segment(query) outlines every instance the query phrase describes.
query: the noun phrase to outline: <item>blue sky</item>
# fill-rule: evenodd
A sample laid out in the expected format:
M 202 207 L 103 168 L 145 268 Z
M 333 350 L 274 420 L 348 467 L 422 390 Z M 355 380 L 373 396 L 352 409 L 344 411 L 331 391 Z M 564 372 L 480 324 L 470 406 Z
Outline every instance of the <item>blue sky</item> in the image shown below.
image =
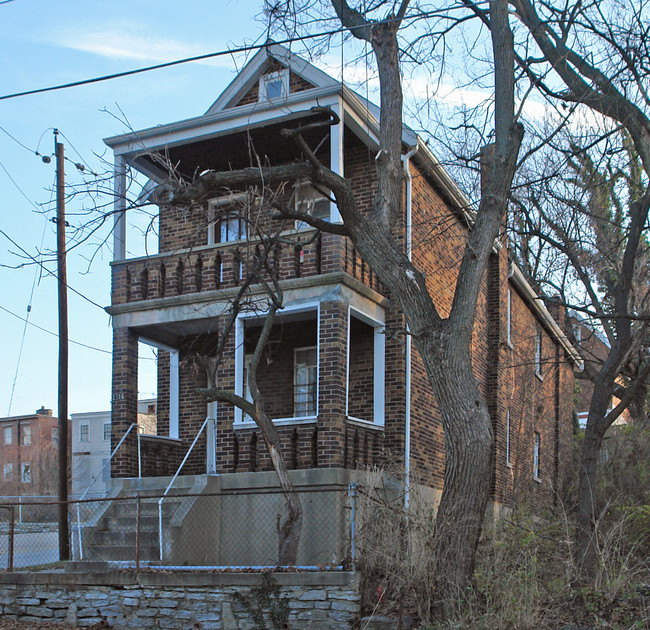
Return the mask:
M 125 116 L 136 129 L 202 114 L 234 76 L 235 67 L 246 61 L 241 55 L 176 67 L 92 85 L 0 101 L 0 229 L 33 256 L 56 248 L 52 188 L 55 176 L 54 161 L 46 165 L 34 152 L 53 154 L 53 127 L 60 129 L 67 158 L 102 173 L 111 157 L 102 139 L 128 130 L 119 119 Z M 97 1 L 17 0 L 0 5 L 0 96 L 83 79 L 265 40 L 264 27 L 256 18 L 261 0 L 234 0 L 175 2 L 161 0 Z M 56 280 L 31 264 L 20 269 L 8 269 L 25 261 L 11 254 L 18 249 L 0 233 L 0 324 L 3 340 L 0 353 L 0 416 L 8 415 L 15 377 L 11 415 L 31 413 L 42 405 L 57 412 L 57 337 L 28 324 L 19 365 L 18 360 L 25 323 L 10 313 L 25 318 L 32 293 L 29 321 L 51 332 L 57 333 Z M 74 293 L 69 291 L 70 338 L 99 350 L 70 344 L 70 413 L 110 408 L 111 328 L 107 313 Z M 101 307 L 110 304 L 109 249 L 97 249 L 97 242 L 107 235 L 105 230 L 68 256 L 68 284 Z M 148 397 L 155 391 L 151 353 L 141 381 L 141 396 Z M 67 212 L 70 223 L 77 226 L 85 220 L 76 214 L 89 199 L 74 198 L 68 201 Z M 68 160 L 65 173 L 70 184 L 80 184 L 84 178 Z M 98 252 L 90 268 L 87 259 Z M 55 271 L 51 262 L 45 265 Z
M 57 412 L 57 300 L 56 279 L 31 263 L 19 269 L 8 268 L 26 262 L 12 253 L 19 250 L 7 237 L 34 257 L 50 252 L 45 266 L 54 272 L 51 253 L 55 248 L 53 189 L 55 175 L 54 160 L 47 165 L 37 154 L 49 156 L 53 153 L 53 128 L 59 129 L 66 149 L 66 180 L 75 189 L 85 182 L 94 190 L 92 171 L 104 174 L 112 157 L 102 139 L 128 131 L 126 124 L 137 130 L 203 114 L 247 60 L 240 53 L 90 85 L 0 101 L 0 228 L 7 236 L 0 233 L 0 327 L 4 338 L 0 353 L 0 416 L 32 413 L 42 405 Z M 0 96 L 111 74 L 168 61 L 262 42 L 267 38 L 263 20 L 259 16 L 262 0 L 192 0 L 182 4 L 168 0 L 137 0 L 102 3 L 91 0 L 11 0 L 0 5 Z M 109 236 L 108 225 L 68 255 L 68 284 L 85 297 L 69 291 L 69 339 L 93 348 L 70 343 L 69 413 L 103 410 L 110 408 L 111 366 L 111 332 L 109 316 L 100 308 L 110 303 L 109 247 L 98 245 Z M 463 76 L 430 77 L 423 73 L 405 77 L 406 98 L 431 98 L 436 91 L 438 101 L 450 108 L 484 102 L 486 93 L 477 88 L 458 85 Z M 364 47 L 347 41 L 342 57 L 338 35 L 329 54 L 317 62 L 320 67 L 378 103 L 376 76 L 362 64 L 352 64 Z M 107 203 L 106 196 L 76 196 L 67 201 L 67 218 L 74 228 L 86 223 L 82 209 L 93 203 Z M 142 348 L 140 397 L 155 396 L 155 362 L 149 349 Z M 132 256 L 142 254 L 131 247 L 141 241 L 133 229 L 126 241 Z M 30 322 L 52 334 L 22 322 L 31 303 Z M 73 163 L 84 163 L 86 174 L 79 173 Z M 299 54 L 303 53 L 297 43 L 291 48 Z

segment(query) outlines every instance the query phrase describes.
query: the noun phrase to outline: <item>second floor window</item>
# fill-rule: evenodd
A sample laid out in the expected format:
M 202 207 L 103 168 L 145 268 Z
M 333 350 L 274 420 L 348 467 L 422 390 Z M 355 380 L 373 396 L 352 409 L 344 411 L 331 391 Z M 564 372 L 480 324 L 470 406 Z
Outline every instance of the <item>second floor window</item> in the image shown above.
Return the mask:
M 536 331 L 535 344 L 535 371 L 538 376 L 542 376 L 542 364 L 543 360 L 542 347 L 542 333 L 539 327 Z
M 316 416 L 317 388 L 317 347 L 310 348 L 296 348 L 294 351 L 294 416 L 299 417 Z
M 5 445 L 9 445 L 12 444 L 13 436 L 13 428 L 10 426 L 6 427 L 4 427 L 3 436 L 3 440 Z
M 239 193 L 235 193 L 208 201 L 208 214 L 210 218 L 207 245 L 237 241 L 247 239 L 247 223 L 246 219 L 249 215 L 251 208 L 259 206 L 254 191 Z
M 246 227 L 244 221 L 236 214 L 226 214 L 221 216 L 215 224 L 215 242 L 221 243 L 230 242 L 241 240 L 246 238 Z
M 106 442 L 107 441 L 111 439 L 111 424 L 106 422 L 103 426 L 103 438 Z
M 21 425 L 22 439 L 22 444 L 26 446 L 32 445 L 31 444 L 31 425 L 23 425 L 22 427 Z
M 309 182 L 302 182 L 297 185 L 295 193 L 295 210 L 301 212 L 308 214 L 316 218 L 326 221 L 330 221 L 330 201 L 328 195 L 320 191 Z M 306 222 L 296 221 L 296 229 L 300 229 L 309 227 Z
M 79 429 L 79 438 L 80 442 L 89 442 L 89 424 L 80 424 Z

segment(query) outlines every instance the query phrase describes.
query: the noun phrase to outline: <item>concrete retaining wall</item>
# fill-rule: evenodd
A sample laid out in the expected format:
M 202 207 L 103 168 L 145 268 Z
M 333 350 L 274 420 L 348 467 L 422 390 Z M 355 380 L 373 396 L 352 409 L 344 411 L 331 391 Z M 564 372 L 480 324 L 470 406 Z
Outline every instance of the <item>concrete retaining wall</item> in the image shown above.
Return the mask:
M 276 628 L 337 630 L 348 628 L 359 612 L 359 575 L 347 572 L 283 573 L 143 573 L 111 572 L 102 574 L 22 573 L 0 574 L 0 614 L 3 618 L 37 622 L 64 622 L 80 626 L 89 626 L 104 618 L 113 628 L 132 628 L 191 629 L 197 621 L 203 630 L 251 630 L 264 627 L 259 620 L 260 613 L 268 629 Z

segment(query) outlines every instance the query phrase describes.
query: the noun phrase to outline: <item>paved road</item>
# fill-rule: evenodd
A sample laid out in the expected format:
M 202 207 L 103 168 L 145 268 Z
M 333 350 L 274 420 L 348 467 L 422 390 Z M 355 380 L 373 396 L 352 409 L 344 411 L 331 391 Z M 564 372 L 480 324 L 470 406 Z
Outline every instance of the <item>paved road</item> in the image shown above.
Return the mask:
M 49 532 L 25 533 L 19 533 L 15 534 L 14 545 L 14 567 L 23 567 L 54 562 L 58 561 L 58 532 Z M 4 534 L 0 536 L 0 568 L 4 569 L 8 567 L 8 535 Z

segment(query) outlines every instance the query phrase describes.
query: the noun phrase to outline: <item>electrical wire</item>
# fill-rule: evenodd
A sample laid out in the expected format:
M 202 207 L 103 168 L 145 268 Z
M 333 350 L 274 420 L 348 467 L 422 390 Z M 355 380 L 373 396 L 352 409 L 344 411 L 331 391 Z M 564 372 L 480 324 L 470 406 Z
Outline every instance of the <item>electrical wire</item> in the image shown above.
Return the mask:
M 31 200 L 14 179 L 1 161 L 0 163 L 0 167 L 6 174 L 17 189 L 21 194 L 36 210 L 36 211 L 41 212 L 42 210 L 36 203 Z
M 26 316 L 18 355 L 16 368 L 12 385 L 7 415 L 11 416 L 11 409 L 21 361 L 26 335 L 28 321 L 31 313 L 34 294 L 37 280 L 42 273 L 42 269 L 36 267 L 35 272 L 27 308 L 27 316 Z M 46 221 L 44 224 L 39 251 L 42 251 L 46 233 L 47 223 Z M 51 188 L 50 204 L 54 194 L 54 185 Z
M 31 322 L 17 314 L 6 308 L 0 305 L 0 310 L 4 311 L 29 325 L 34 327 L 46 333 L 59 338 L 59 334 L 55 332 L 49 330 Z M 111 351 L 99 348 L 80 342 L 69 339 L 70 343 L 81 346 L 85 348 L 93 350 L 107 354 L 112 354 Z
M 44 271 L 58 280 L 57 275 L 46 267 L 46 266 L 31 255 L 6 233 L 0 228 L 0 233 L 8 239 L 11 243 L 17 247 L 34 262 L 40 266 Z M 104 311 L 104 307 L 97 303 L 66 283 L 65 285 L 67 289 L 78 295 L 85 300 Z

